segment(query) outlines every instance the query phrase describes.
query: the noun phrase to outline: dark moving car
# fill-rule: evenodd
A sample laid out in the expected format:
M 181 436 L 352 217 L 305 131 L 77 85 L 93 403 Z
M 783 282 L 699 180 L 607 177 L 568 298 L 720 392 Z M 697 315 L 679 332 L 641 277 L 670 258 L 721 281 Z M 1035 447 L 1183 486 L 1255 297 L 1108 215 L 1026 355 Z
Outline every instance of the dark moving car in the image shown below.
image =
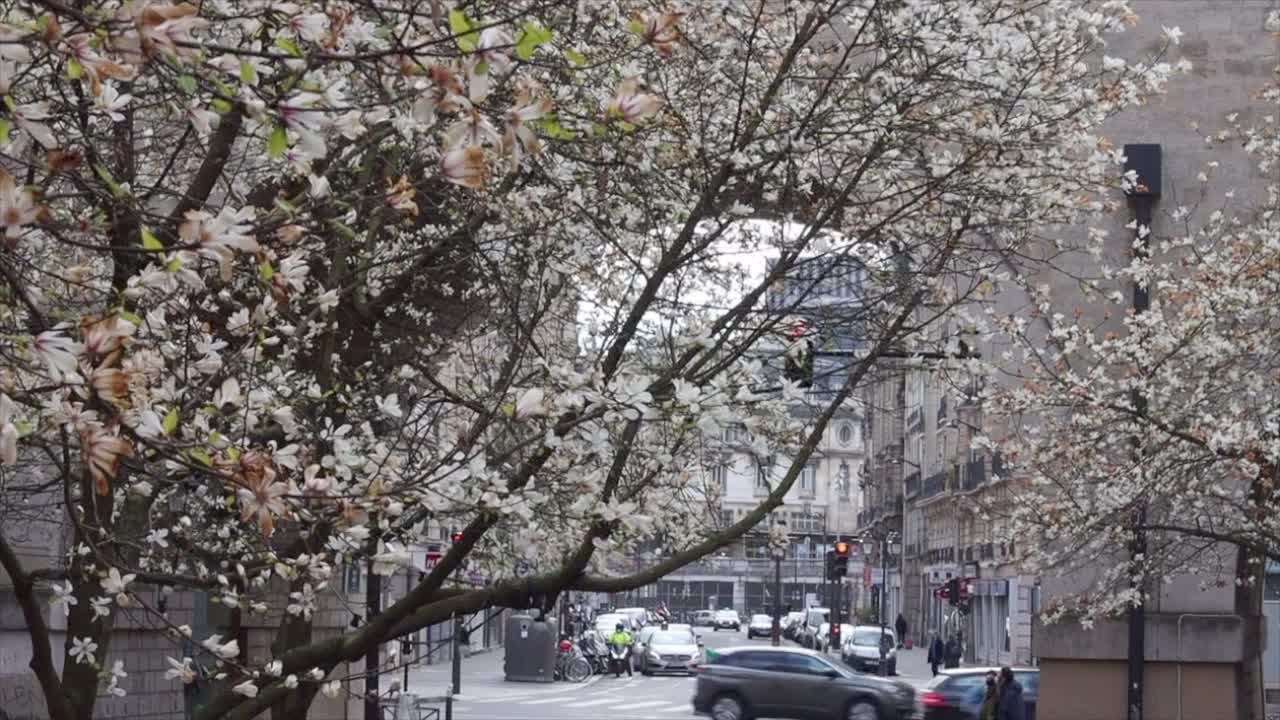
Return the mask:
M 915 708 L 915 692 L 908 683 L 858 673 L 817 653 L 797 648 L 754 646 L 724 649 L 713 655 L 699 668 L 693 705 L 695 713 L 709 716 L 714 720 L 751 720 L 755 718 L 783 718 L 797 720 L 907 720 Z
M 918 717 L 927 720 L 977 720 L 985 692 L 987 672 L 998 672 L 1000 668 L 967 668 L 943 670 L 920 691 Z M 1015 679 L 1023 688 L 1023 696 L 1027 712 L 1027 720 L 1034 720 L 1038 695 L 1039 673 L 1037 669 L 1027 668 L 1013 668 Z

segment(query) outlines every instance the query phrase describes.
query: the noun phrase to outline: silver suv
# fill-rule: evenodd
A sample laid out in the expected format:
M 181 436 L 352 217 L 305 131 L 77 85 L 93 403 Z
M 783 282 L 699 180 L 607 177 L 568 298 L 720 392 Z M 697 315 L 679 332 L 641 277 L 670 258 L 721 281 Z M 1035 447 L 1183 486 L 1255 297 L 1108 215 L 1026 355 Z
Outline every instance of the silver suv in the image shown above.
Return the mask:
M 693 702 L 695 714 L 708 715 L 714 720 L 750 720 L 758 717 L 803 720 L 903 720 L 912 716 L 916 696 L 909 683 L 860 674 L 815 652 L 794 648 L 767 648 L 755 645 L 710 652 L 707 662 L 700 668 Z

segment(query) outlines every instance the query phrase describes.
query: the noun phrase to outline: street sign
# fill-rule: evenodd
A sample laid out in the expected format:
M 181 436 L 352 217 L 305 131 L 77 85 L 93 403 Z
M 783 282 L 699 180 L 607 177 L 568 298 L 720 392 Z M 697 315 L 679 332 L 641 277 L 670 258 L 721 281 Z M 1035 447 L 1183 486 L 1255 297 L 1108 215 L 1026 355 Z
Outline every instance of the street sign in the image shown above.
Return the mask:
M 441 552 L 428 551 L 425 555 L 425 568 L 429 570 L 435 568 L 435 567 L 442 556 Z

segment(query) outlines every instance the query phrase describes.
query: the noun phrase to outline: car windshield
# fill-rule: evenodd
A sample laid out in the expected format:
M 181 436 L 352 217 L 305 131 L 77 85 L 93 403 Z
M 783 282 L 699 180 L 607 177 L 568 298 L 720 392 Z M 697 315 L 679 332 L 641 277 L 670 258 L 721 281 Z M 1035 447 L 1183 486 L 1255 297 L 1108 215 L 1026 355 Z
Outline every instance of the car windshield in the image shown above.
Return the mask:
M 853 632 L 852 641 L 853 645 L 878 647 L 882 633 L 878 630 L 858 630 Z M 884 637 L 888 640 L 892 639 L 888 632 L 884 632 Z
M 692 636 L 689 632 L 673 631 L 659 631 L 652 634 L 647 644 L 656 645 L 692 645 L 694 641 Z
M 736 611 L 728 610 L 722 610 L 717 613 L 717 617 L 721 619 L 736 619 L 737 617 Z
M 752 616 L 752 623 L 771 623 L 772 619 L 769 615 L 758 614 Z

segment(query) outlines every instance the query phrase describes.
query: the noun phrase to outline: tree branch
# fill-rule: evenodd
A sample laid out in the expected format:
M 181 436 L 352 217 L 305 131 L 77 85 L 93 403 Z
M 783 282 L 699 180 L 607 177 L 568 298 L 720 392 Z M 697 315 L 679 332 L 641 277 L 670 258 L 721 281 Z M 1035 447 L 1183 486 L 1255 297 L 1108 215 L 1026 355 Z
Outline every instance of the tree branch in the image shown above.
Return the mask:
M 49 630 L 34 594 L 34 584 L 30 576 L 26 574 L 19 560 L 0 528 L 0 563 L 13 582 L 15 595 L 22 610 L 32 648 L 32 657 L 30 665 L 40 684 L 51 720 L 73 720 L 72 710 L 64 693 L 62 684 L 55 668 L 49 638 Z

